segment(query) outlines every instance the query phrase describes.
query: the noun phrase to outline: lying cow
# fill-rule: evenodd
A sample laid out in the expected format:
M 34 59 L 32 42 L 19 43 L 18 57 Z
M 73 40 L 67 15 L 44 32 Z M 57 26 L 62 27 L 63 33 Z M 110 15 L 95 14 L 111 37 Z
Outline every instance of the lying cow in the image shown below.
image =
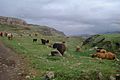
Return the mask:
M 113 60 L 116 59 L 116 55 L 111 52 L 105 52 L 107 53 L 102 52 L 98 52 L 94 54 L 92 54 L 92 58 L 97 57 L 103 59 Z
M 42 44 L 44 45 L 50 42 L 48 41 L 50 40 L 41 39 Z
M 97 52 L 104 53 L 108 52 L 104 49 L 99 49 L 101 50 L 97 50 Z
M 57 42 L 53 44 L 53 48 L 55 49 L 56 48 L 63 56 L 64 54 L 64 53 L 66 50 L 65 42 L 61 43 L 59 42 Z

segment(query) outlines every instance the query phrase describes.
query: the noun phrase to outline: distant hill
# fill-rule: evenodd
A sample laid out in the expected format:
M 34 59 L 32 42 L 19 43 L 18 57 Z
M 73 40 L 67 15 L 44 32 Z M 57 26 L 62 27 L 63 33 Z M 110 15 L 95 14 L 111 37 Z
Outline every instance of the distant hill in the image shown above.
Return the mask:
M 116 34 L 114 33 L 119 34 L 120 34 L 120 31 L 113 31 L 109 32 L 105 32 L 104 34 L 114 34 L 112 33 Z
M 38 33 L 42 35 L 49 36 L 64 36 L 66 35 L 62 32 L 53 28 L 47 27 L 49 26 L 44 26 L 32 24 L 29 24 L 25 21 L 21 19 L 10 17 L 8 17 L 0 16 L 0 30 L 7 31 L 12 31 L 16 32 L 14 31 L 22 32 L 26 31 L 28 33 L 32 32 L 33 33 Z

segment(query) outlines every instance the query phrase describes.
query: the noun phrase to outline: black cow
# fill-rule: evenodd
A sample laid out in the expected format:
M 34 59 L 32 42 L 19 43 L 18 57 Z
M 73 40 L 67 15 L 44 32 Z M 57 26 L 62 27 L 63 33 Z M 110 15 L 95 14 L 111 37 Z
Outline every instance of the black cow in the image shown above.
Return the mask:
M 116 42 L 118 43 L 115 43 L 118 48 L 120 48 L 120 42 Z
M 45 45 L 47 43 L 49 43 L 49 40 L 43 39 L 41 39 L 42 44 Z
M 37 39 L 33 39 L 33 42 L 37 42 Z
M 65 51 L 66 51 L 66 47 L 64 43 L 54 43 L 53 46 L 54 50 L 56 48 L 63 56 Z

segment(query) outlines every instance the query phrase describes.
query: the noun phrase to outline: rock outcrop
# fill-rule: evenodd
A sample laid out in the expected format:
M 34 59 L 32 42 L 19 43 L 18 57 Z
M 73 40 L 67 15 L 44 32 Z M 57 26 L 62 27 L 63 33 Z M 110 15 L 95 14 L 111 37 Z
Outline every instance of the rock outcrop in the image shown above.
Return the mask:
M 24 20 L 16 18 L 6 17 L 0 16 L 0 24 L 7 24 L 20 25 L 27 25 L 27 24 Z
M 1 26 L 2 26 L 6 25 L 8 29 L 9 28 L 14 28 L 10 30 L 17 30 L 15 29 L 19 30 L 17 29 L 24 30 L 28 30 L 28 32 L 33 32 L 33 31 L 46 36 L 64 36 L 66 35 L 62 32 L 53 28 L 47 27 L 49 26 L 44 26 L 33 24 L 29 24 L 25 21 L 21 19 L 10 17 L 8 17 L 0 16 L 0 22 Z

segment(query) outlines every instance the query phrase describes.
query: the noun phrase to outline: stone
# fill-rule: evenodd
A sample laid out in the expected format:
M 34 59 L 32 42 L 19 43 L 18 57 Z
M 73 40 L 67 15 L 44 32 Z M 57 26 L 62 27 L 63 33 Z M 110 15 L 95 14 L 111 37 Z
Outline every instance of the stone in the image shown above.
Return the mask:
M 112 76 L 111 75 L 109 80 L 116 80 L 115 77 Z
M 56 49 L 55 49 L 51 51 L 51 55 L 54 56 L 62 56 L 62 54 Z
M 45 80 L 50 80 L 54 78 L 55 76 L 53 71 L 47 71 L 45 75 Z

